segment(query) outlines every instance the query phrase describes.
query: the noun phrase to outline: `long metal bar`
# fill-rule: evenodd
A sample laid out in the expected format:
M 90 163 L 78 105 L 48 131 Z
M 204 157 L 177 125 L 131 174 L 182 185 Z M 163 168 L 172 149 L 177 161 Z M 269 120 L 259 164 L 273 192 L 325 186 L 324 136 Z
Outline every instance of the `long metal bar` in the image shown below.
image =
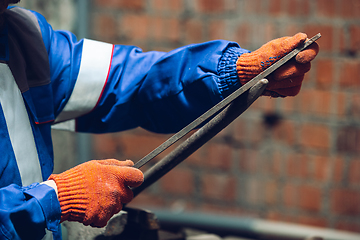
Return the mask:
M 302 45 L 292 51 L 286 55 L 278 61 L 262 72 L 247 83 L 217 104 L 210 109 L 181 130 L 175 134 L 147 155 L 137 162 L 135 163 L 134 168 L 140 168 L 176 142 L 192 130 L 208 120 L 214 115 L 223 109 L 227 106 L 233 101 L 248 90 L 262 79 L 266 78 L 269 75 L 277 69 L 310 45 L 322 36 L 319 32 L 318 34 L 313 37 L 307 41 Z
M 170 153 L 149 169 L 144 174 L 144 182 L 138 187 L 132 189 L 135 197 L 142 191 L 159 179 L 189 156 L 207 142 L 218 133 L 227 126 L 250 106 L 262 93 L 265 89 L 268 83 L 267 79 L 262 79 L 256 83 L 253 87 L 237 98 L 227 107 L 188 138 Z

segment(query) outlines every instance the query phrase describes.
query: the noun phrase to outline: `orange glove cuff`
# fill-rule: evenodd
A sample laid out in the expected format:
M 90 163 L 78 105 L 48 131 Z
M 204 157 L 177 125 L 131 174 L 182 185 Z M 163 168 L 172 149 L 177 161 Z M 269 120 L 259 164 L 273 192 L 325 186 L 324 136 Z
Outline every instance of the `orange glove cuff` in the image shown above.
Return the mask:
M 49 180 L 54 180 L 57 186 L 58 190 L 58 200 L 59 200 L 62 213 L 61 214 L 61 222 L 66 220 L 82 222 L 85 217 L 85 213 L 88 205 L 89 205 L 89 198 L 87 195 L 86 189 L 87 189 L 83 171 L 78 168 L 76 168 L 71 171 L 67 171 L 61 174 L 62 175 L 52 174 L 49 178 Z

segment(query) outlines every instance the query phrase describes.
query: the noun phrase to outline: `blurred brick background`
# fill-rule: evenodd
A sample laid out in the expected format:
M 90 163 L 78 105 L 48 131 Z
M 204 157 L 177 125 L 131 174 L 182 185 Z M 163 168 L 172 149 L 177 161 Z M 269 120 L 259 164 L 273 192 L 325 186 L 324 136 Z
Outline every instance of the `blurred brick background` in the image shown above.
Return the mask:
M 91 0 L 90 5 L 90 21 L 89 38 L 120 44 L 137 45 L 145 51 L 155 50 L 166 51 L 188 44 L 220 39 L 236 41 L 245 49 L 255 50 L 269 40 L 303 31 L 310 37 L 320 32 L 323 37 L 318 41 L 321 50 L 305 80 L 300 94 L 294 98 L 278 99 L 262 97 L 247 111 L 212 140 L 135 199 L 131 205 L 146 207 L 161 207 L 177 210 L 198 210 L 228 215 L 247 216 L 360 232 L 360 38 L 360 0 L 355 0 Z M 93 144 L 93 159 L 111 158 L 139 160 L 171 136 L 155 134 L 139 129 L 118 133 L 91 136 Z M 54 137 L 56 159 L 61 154 L 69 154 L 64 159 L 74 158 L 74 136 L 55 132 Z M 36 9 L 46 6 L 48 1 L 39 0 Z M 62 22 L 71 29 L 65 18 Z M 48 14 L 48 18 L 54 18 L 54 14 Z
M 310 37 L 320 32 L 323 36 L 318 42 L 322 51 L 312 65 L 312 70 L 307 75 L 301 92 L 297 97 L 282 99 L 260 98 L 252 107 L 212 140 L 147 190 L 139 195 L 132 204 L 136 206 L 157 206 L 171 209 L 196 210 L 243 216 L 249 216 L 360 232 L 360 30 L 360 1 L 356 0 L 165 0 L 92 0 L 90 38 L 120 44 L 137 45 L 145 51 L 156 50 L 166 51 L 188 44 L 218 39 L 236 40 L 243 48 L 254 50 L 270 40 L 302 31 Z M 125 132 L 94 136 L 94 158 L 140 159 L 167 139 L 171 135 L 157 135 L 138 129 Z

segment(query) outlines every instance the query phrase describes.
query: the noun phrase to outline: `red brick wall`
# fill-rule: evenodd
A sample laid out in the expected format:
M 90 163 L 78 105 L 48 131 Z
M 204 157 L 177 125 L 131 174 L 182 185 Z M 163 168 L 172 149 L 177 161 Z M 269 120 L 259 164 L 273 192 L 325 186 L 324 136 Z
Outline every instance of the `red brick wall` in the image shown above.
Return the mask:
M 144 206 L 178 207 L 245 216 L 249 216 L 349 230 L 360 232 L 360 57 L 360 1 L 355 0 L 170 0 L 93 0 L 91 18 L 92 22 L 91 37 L 113 43 L 137 45 L 145 50 L 169 50 L 187 44 L 221 38 L 236 41 L 244 48 L 255 50 L 269 40 L 286 35 L 292 35 L 300 31 L 307 33 L 309 38 L 320 31 L 322 38 L 318 41 L 321 50 L 305 80 L 300 94 L 294 98 L 276 99 L 262 97 L 245 113 L 211 141 L 150 188 L 135 199 L 133 204 Z M 115 134 L 94 136 L 94 154 L 96 158 L 129 158 L 137 161 L 167 139 L 169 135 L 157 135 L 138 129 Z M 281 117 L 279 123 L 273 126 L 264 124 L 265 114 L 276 114 Z

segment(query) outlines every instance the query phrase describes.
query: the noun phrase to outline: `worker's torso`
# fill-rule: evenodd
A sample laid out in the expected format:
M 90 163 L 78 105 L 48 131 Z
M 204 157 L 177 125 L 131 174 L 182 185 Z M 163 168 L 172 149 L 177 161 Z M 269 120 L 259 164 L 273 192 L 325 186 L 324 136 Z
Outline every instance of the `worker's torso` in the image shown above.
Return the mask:
M 51 89 L 50 82 L 50 73 L 46 50 L 42 41 L 40 29 L 36 21 L 28 11 L 17 8 L 10 10 L 5 13 L 6 21 L 4 26 L 0 35 L 0 133 L 1 137 L 0 146 L 1 151 L 0 172 L 0 187 L 6 186 L 12 183 L 25 186 L 35 182 L 41 182 L 51 174 L 53 166 L 53 159 L 50 124 L 54 120 Z

